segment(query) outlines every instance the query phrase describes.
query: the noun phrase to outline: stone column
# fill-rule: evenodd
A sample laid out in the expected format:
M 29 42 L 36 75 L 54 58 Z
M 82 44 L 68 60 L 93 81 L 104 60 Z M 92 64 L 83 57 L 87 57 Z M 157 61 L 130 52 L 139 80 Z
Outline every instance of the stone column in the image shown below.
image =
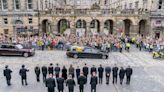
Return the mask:
M 85 31 L 86 35 L 89 35 L 91 33 L 90 30 L 90 22 L 87 22 L 86 25 L 86 33 Z
M 104 21 L 100 21 L 100 34 L 104 34 Z

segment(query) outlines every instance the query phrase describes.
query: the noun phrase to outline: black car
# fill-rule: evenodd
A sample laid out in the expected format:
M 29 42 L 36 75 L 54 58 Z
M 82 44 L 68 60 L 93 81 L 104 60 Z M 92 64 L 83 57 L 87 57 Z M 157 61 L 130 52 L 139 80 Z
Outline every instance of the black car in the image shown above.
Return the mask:
M 80 51 L 75 50 L 77 49 L 77 48 L 67 51 L 66 54 L 68 57 L 75 58 L 95 58 L 104 59 L 108 59 L 108 53 L 103 52 L 97 49 L 90 47 L 84 47 L 83 49 L 82 47 Z
M 27 48 L 20 44 L 1 44 L 0 47 L 0 55 L 3 56 L 1 55 L 12 56 L 22 56 L 26 57 L 33 56 L 35 54 L 35 50 L 31 48 Z

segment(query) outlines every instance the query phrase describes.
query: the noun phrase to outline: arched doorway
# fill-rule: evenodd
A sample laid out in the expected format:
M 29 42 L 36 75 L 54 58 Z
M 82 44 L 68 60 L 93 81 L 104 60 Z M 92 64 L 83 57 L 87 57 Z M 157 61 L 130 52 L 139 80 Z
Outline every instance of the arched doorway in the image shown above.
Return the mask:
M 100 33 L 100 24 L 99 20 L 95 19 L 91 21 L 90 26 L 92 33 L 96 33 L 94 32 L 99 33 Z
M 64 30 L 65 32 L 67 28 L 70 28 L 70 24 L 68 20 L 64 19 L 60 19 L 62 20 L 59 20 L 58 25 L 58 33 L 64 33 Z
M 78 21 L 77 19 L 76 26 L 76 35 L 78 36 L 82 36 L 86 34 L 86 21 L 84 20 L 79 19 Z
M 48 33 L 46 32 L 50 31 L 49 26 L 49 21 L 46 19 L 42 21 L 42 32 L 44 33 Z
M 140 20 L 139 25 L 139 29 L 138 34 L 142 36 L 146 35 L 147 31 L 146 29 L 147 21 L 145 20 Z
M 104 30 L 107 30 L 108 32 L 108 34 L 113 34 L 113 20 L 106 20 L 104 23 Z
M 130 31 L 132 22 L 130 21 L 132 20 L 126 19 L 124 21 L 124 32 L 126 36 L 130 36 Z

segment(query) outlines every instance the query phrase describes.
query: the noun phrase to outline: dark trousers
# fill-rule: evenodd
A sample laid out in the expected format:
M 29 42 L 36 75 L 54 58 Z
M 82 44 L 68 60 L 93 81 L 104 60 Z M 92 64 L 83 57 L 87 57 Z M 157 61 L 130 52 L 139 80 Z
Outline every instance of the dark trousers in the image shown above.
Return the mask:
M 55 92 L 54 88 L 52 87 L 48 87 L 48 92 Z
M 36 78 L 37 82 L 40 82 L 40 75 L 36 75 Z
M 7 85 L 10 86 L 11 85 L 10 80 L 11 79 L 6 79 Z
M 117 76 L 113 76 L 113 84 L 116 83 L 117 85 Z
M 59 74 L 55 74 L 56 78 L 60 77 L 59 76 Z
M 24 78 L 21 79 L 22 84 L 23 86 L 25 81 L 25 85 L 29 85 L 27 83 L 27 79 L 22 79 Z
M 91 92 L 96 92 L 96 88 L 91 88 Z
M 84 88 L 83 86 L 79 86 L 79 88 L 80 92 L 83 92 Z
M 106 76 L 106 84 L 110 84 L 109 83 L 110 76 Z
M 130 84 L 131 76 L 127 76 L 127 80 L 126 84 Z
M 70 88 L 72 89 L 68 88 L 69 90 L 69 92 L 74 92 L 74 89 Z
M 58 92 L 63 92 L 63 90 L 59 90 L 58 88 Z
M 88 79 L 87 74 L 84 74 L 84 75 L 86 78 L 86 84 L 87 82 L 87 77 Z
M 101 77 L 99 77 L 99 84 L 102 84 L 103 78 Z
M 120 78 L 120 83 L 122 86 L 123 80 L 123 78 Z
M 122 53 L 122 48 L 120 48 L 120 53 Z
M 46 79 L 46 75 L 43 75 L 43 81 L 44 83 Z

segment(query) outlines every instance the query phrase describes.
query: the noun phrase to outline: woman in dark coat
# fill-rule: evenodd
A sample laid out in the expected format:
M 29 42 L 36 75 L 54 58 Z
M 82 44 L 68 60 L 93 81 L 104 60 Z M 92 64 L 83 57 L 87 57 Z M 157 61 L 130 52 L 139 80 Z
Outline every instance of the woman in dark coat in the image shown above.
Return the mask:
M 66 81 L 67 77 L 67 70 L 65 66 L 63 66 L 62 72 L 62 76 Z

